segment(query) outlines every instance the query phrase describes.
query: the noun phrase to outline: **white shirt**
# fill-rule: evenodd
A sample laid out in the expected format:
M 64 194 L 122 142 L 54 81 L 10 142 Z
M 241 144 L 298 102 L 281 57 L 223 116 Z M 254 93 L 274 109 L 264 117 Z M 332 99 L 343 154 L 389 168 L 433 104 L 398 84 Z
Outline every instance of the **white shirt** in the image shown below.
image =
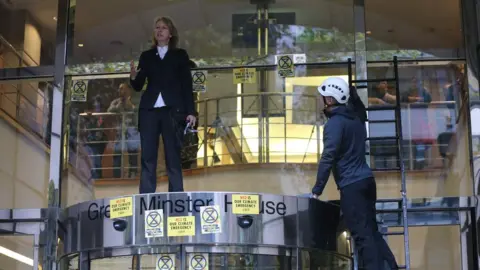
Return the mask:
M 157 46 L 157 56 L 158 56 L 162 59 L 163 59 L 168 50 L 168 46 Z M 161 93 L 160 93 L 154 105 L 154 108 L 160 108 L 166 106 L 165 102 L 164 101 Z

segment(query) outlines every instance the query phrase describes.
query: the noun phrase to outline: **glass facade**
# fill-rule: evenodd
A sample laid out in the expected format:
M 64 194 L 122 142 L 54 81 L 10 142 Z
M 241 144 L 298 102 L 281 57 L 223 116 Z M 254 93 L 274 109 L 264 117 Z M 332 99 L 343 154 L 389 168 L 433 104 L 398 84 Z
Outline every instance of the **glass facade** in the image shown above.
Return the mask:
M 359 92 L 370 111 L 366 125 L 370 139 L 366 142 L 368 163 L 375 172 L 379 199 L 390 200 L 400 198 L 401 179 L 396 137 L 395 121 L 400 120 L 408 197 L 415 199 L 439 197 L 469 197 L 478 195 L 480 163 L 480 128 L 475 120 L 480 113 L 477 53 L 469 47 L 477 24 L 468 5 L 459 0 L 439 2 L 427 0 L 408 2 L 341 0 L 336 1 L 286 0 L 257 5 L 250 1 L 187 0 L 183 1 L 118 1 L 71 0 L 67 1 L 0 1 L 0 142 L 4 151 L 0 156 L 0 179 L 3 185 L 0 208 L 62 208 L 90 200 L 138 193 L 141 148 L 137 121 L 140 94 L 129 87 L 129 63 L 150 47 L 154 17 L 164 15 L 171 17 L 179 30 L 180 47 L 185 48 L 196 66 L 195 71 L 206 71 L 206 91 L 194 93 L 198 119 L 197 132 L 187 133 L 182 155 L 182 165 L 186 191 L 233 191 L 297 195 L 309 193 L 316 178 L 316 168 L 323 149 L 323 127 L 326 121 L 316 87 L 329 76 L 376 79 Z M 280 77 L 277 65 L 278 55 L 294 55 L 294 77 Z M 165 192 L 168 184 L 163 150 L 160 146 L 157 192 Z M 91 268 L 130 265 L 131 257 L 97 259 Z M 459 247 L 449 248 L 442 243 L 435 248 L 447 254 L 445 265 L 459 264 Z M 121 96 L 130 96 L 134 109 L 127 111 L 116 111 L 111 104 Z M 412 261 L 419 261 L 413 269 L 454 269 L 412 256 Z M 441 229 L 431 230 L 427 226 L 413 245 L 418 249 Z M 331 178 L 321 199 L 336 200 L 340 197 Z M 236 78 L 240 68 L 250 68 L 256 79 L 241 83 Z M 239 259 L 218 254 L 211 257 L 212 266 L 222 260 L 236 264 Z M 399 57 L 398 84 L 384 80 L 395 76 L 394 56 Z M 400 99 L 401 119 L 396 119 L 393 109 Z M 456 227 L 448 223 L 444 230 L 457 237 Z M 275 262 L 280 269 L 283 261 L 276 257 Z M 400 244 L 395 254 L 402 257 Z M 46 230 L 58 231 L 52 224 Z M 399 244 L 394 237 L 393 245 Z

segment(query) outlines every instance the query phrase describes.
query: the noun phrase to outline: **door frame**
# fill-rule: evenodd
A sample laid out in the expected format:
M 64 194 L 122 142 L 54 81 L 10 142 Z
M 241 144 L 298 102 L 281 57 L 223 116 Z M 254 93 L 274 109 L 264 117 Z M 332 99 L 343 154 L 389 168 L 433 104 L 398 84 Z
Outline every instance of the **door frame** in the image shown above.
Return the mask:
M 48 209 L 40 208 L 42 209 L 0 209 L 0 236 L 33 236 L 34 241 L 32 249 L 33 249 L 33 270 L 40 270 L 39 266 L 43 265 L 45 251 L 44 247 L 47 241 L 51 241 L 51 237 L 47 237 L 45 228 L 48 217 Z

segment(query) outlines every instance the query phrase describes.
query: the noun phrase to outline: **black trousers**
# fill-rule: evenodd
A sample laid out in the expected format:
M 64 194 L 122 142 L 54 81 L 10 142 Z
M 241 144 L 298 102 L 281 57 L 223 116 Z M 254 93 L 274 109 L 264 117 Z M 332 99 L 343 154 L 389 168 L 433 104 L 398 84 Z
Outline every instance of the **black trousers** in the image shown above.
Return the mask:
M 349 229 L 356 246 L 360 258 L 363 263 L 363 268 L 358 269 L 374 270 L 399 269 L 395 258 L 388 245 L 379 231 L 376 219 L 376 212 L 375 203 L 377 199 L 375 178 L 370 178 L 348 185 L 341 190 L 341 207 L 346 225 Z M 389 268 L 384 267 L 386 262 Z
M 167 172 L 169 181 L 169 192 L 184 192 L 180 153 L 181 149 L 181 142 L 178 136 L 178 131 L 179 127 L 173 115 L 172 110 L 168 107 L 151 109 L 140 109 L 139 114 L 139 127 L 141 143 L 141 169 L 140 186 L 139 190 L 141 194 L 148 193 L 155 193 L 157 184 L 157 173 L 156 173 L 158 158 L 159 136 L 162 135 L 164 147 Z

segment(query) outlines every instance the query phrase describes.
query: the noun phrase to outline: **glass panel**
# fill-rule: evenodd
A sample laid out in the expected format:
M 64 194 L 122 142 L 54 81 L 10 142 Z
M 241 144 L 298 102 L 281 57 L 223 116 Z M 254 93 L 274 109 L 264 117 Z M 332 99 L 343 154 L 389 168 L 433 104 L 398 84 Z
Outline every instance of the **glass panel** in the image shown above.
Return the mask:
M 195 2 L 185 1 L 154 2 L 135 4 L 128 0 L 110 1 L 99 2 L 92 0 L 77 1 L 72 8 L 75 16 L 69 30 L 69 73 L 127 71 L 129 60 L 138 59 L 141 52 L 151 47 L 151 31 L 154 18 L 163 14 L 171 17 L 176 23 L 180 39 L 179 46 L 186 49 L 191 57 L 200 66 L 218 66 L 264 64 L 275 64 L 275 54 L 288 53 L 298 54 L 308 62 L 320 62 L 343 61 L 354 55 L 354 30 L 352 0 L 332 1 L 289 0 L 268 5 L 268 20 L 264 14 L 259 21 L 257 14 L 257 5 L 249 1 L 231 2 L 225 3 L 220 1 L 200 0 Z M 102 63 L 98 65 L 82 66 L 90 63 Z M 258 35 L 258 27 L 262 28 L 260 39 Z M 184 20 L 186 13 L 189 20 Z M 133 34 L 125 35 L 126 31 Z
M 250 254 L 225 254 L 211 253 L 209 254 L 187 254 L 188 261 L 185 269 L 204 269 L 206 262 L 206 258 L 208 258 L 208 269 L 221 270 L 227 269 L 244 270 L 251 270 L 255 269 L 264 270 L 270 269 L 277 270 L 292 269 L 291 257 L 283 256 L 258 255 Z
M 445 1 L 438 7 L 438 2 L 432 1 L 396 1 L 366 0 L 365 4 L 367 59 L 372 60 L 391 60 L 394 54 L 402 58 L 416 59 L 421 58 L 461 58 L 465 55 L 463 42 L 462 21 L 459 0 Z
M 58 0 L 50 1 L 0 1 L 0 68 L 7 68 L 28 67 L 44 65 L 50 65 L 54 64 L 55 45 L 57 18 L 57 10 Z
M 0 155 L 0 180 L 3 185 L 0 205 L 4 208 L 36 208 L 47 207 L 47 195 L 49 176 L 49 167 L 50 157 L 49 152 L 51 121 L 52 89 L 51 81 L 27 80 L 16 80 L 14 81 L 5 81 L 0 84 L 0 131 L 2 155 Z M 26 163 L 29 167 L 28 171 L 24 169 Z
M 135 257 L 131 256 L 122 256 L 120 257 L 105 258 L 92 260 L 90 263 L 90 269 L 93 270 L 119 269 L 136 269 L 132 267 L 134 263 L 133 258 Z
M 273 175 L 268 180 L 274 182 L 258 186 L 258 178 L 252 177 L 252 186 L 241 181 L 237 181 L 236 177 L 224 178 L 221 182 L 205 181 L 203 177 L 194 176 L 204 171 L 195 170 L 203 167 L 239 166 L 255 163 L 291 163 L 316 165 L 322 148 L 323 103 L 317 96 L 317 86 L 330 75 L 347 77 L 347 66 L 330 68 L 309 66 L 303 67 L 302 76 L 280 79 L 275 70 L 256 68 L 257 82 L 248 84 L 233 84 L 233 70 L 210 70 L 208 74 L 207 91 L 196 95 L 199 112 L 199 126 L 185 134 L 182 155 L 182 164 L 184 171 L 184 177 L 195 177 L 184 183 L 194 190 L 240 190 L 262 192 L 284 193 L 278 185 L 278 176 Z M 126 73 L 113 76 L 101 76 L 67 77 L 67 101 L 66 106 L 69 117 L 69 175 L 64 181 L 69 183 L 62 186 L 62 195 L 66 205 L 96 198 L 126 194 L 138 193 L 138 181 L 140 173 L 140 153 L 139 134 L 137 129 L 138 105 L 141 93 L 133 92 L 128 85 L 128 79 Z M 167 179 L 163 146 L 161 141 L 157 170 L 159 191 L 163 189 Z M 85 102 L 71 101 L 71 85 L 80 81 L 85 82 L 87 93 Z M 287 192 L 304 193 L 303 189 L 313 184 L 314 176 L 309 172 L 307 178 L 297 181 L 302 181 L 302 190 Z M 115 109 L 114 105 L 123 100 L 128 105 L 124 111 Z M 268 85 L 266 93 L 260 94 L 258 88 L 264 84 Z M 282 174 L 288 182 L 297 176 Z M 122 182 L 124 185 L 113 188 L 113 184 Z M 262 104 L 268 104 L 262 111 L 258 110 Z M 261 75 L 269 80 L 260 80 Z M 237 167 L 231 167 L 232 169 L 242 171 Z
M 0 264 L 2 269 L 28 270 L 32 270 L 34 265 L 33 256 L 34 236 L 0 236 Z
M 403 154 L 407 175 L 408 193 L 410 198 L 421 197 L 466 196 L 472 195 L 471 170 L 469 161 L 467 110 L 466 106 L 467 94 L 463 77 L 464 63 L 460 61 L 452 62 L 441 62 L 437 61 L 412 64 L 402 64 L 399 68 L 399 97 L 396 97 L 395 83 L 381 83 L 370 86 L 369 91 L 377 93 L 369 98 L 370 108 L 382 107 L 387 103 L 394 103 L 396 98 L 400 98 L 401 107 L 403 145 Z M 383 139 L 370 142 L 372 168 L 390 169 L 395 170 L 399 165 L 395 139 Z M 393 119 L 393 110 L 369 112 L 369 119 L 375 122 L 369 124 L 370 137 L 381 136 L 396 136 L 394 123 L 384 123 Z M 380 198 L 390 197 L 390 189 L 400 189 L 400 175 L 396 172 L 378 174 L 388 176 L 389 181 L 383 182 L 377 177 Z M 393 78 L 393 68 L 387 65 L 377 64 L 371 64 L 369 68 L 369 78 Z
M 302 251 L 302 270 L 313 269 L 323 269 L 342 270 L 346 270 L 353 269 L 353 262 L 349 258 L 339 255 L 331 253 L 318 251 Z
M 270 19 L 269 32 L 269 52 L 273 54 L 286 54 L 284 53 L 303 55 L 306 57 L 306 61 L 315 63 L 322 62 L 337 62 L 344 61 L 349 58 L 353 58 L 355 45 L 353 4 L 353 0 L 342 0 L 333 2 L 324 0 L 319 1 L 303 0 L 289 0 L 270 5 L 269 11 L 268 15 Z
M 78 255 L 73 255 L 71 256 L 62 258 L 59 262 L 58 264 L 60 270 L 78 270 L 79 268 L 79 259 Z
M 462 269 L 460 238 L 460 226 L 429 226 L 427 227 L 409 227 L 410 241 L 410 257 L 412 270 L 439 270 Z M 404 265 L 404 247 L 403 236 L 388 236 L 388 243 L 397 260 L 397 264 Z M 397 229 L 391 229 L 394 231 Z

